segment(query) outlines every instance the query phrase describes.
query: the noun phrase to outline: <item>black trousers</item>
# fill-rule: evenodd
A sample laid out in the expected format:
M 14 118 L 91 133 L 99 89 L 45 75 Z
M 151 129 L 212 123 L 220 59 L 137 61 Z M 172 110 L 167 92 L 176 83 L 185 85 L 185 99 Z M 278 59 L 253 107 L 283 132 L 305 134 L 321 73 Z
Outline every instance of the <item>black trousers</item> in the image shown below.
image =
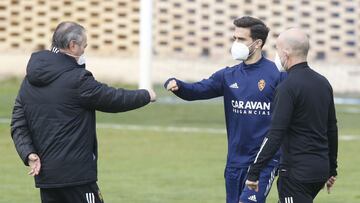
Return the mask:
M 103 199 L 97 184 L 95 182 L 89 184 L 77 186 L 68 187 L 60 188 L 40 188 L 40 192 L 41 198 L 42 203 L 103 203 Z
M 279 202 L 282 203 L 313 203 L 313 201 L 316 196 L 320 190 L 324 187 L 325 183 L 323 180 L 323 182 L 305 183 L 299 182 L 299 181 L 287 176 L 280 176 L 278 179 L 277 183 L 279 198 Z

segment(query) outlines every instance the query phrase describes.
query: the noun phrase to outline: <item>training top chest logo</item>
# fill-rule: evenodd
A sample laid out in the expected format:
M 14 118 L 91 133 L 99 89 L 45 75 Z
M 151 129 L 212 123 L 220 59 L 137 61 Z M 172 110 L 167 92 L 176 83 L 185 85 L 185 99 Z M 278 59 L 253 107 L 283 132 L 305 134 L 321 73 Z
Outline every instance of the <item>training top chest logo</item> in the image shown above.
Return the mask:
M 262 91 L 263 91 L 264 87 L 265 89 L 266 83 L 264 79 L 260 79 L 262 80 L 259 80 L 258 85 L 259 90 Z
M 228 87 L 235 89 L 238 89 L 239 88 L 237 83 L 236 82 L 232 84 Z

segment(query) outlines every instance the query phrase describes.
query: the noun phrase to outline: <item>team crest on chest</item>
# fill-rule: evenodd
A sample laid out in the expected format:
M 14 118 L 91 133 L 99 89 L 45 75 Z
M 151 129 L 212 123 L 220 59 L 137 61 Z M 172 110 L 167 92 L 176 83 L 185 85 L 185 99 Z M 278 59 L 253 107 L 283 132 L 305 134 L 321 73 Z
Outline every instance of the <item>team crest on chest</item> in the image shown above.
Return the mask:
M 263 91 L 264 87 L 265 89 L 266 83 L 264 79 L 260 79 L 262 80 L 259 80 L 258 85 L 259 90 L 262 91 Z

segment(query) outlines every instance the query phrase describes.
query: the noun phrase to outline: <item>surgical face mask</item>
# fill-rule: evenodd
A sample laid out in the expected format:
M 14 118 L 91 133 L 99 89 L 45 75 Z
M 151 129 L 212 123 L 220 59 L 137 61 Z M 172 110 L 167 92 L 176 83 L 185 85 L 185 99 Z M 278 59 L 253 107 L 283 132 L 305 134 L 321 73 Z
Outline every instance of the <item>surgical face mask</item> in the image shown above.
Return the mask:
M 78 65 L 84 65 L 86 63 L 86 59 L 84 54 L 82 54 L 78 59 L 77 61 Z
M 79 56 L 74 55 L 67 53 L 66 54 L 68 55 L 75 58 L 79 58 L 77 60 L 77 64 L 80 65 L 84 65 L 86 63 L 86 59 L 84 54 L 83 54 Z
M 285 68 L 287 61 L 286 62 L 282 62 L 280 57 L 278 53 L 276 51 L 276 53 L 275 57 L 274 62 L 276 66 L 280 72 L 286 72 L 286 66 Z
M 255 50 L 250 54 L 248 53 L 250 53 L 249 46 L 250 47 L 255 43 L 255 41 L 248 46 L 247 46 L 243 43 L 242 43 L 235 41 L 234 41 L 231 49 L 231 53 L 234 60 L 244 61 L 248 59 L 255 51 Z

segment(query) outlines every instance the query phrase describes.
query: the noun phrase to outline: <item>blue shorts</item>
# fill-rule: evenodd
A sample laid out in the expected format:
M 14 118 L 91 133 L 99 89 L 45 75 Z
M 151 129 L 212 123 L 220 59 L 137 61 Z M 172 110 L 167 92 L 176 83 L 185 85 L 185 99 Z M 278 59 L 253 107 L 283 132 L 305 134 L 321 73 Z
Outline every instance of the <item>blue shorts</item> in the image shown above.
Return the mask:
M 245 182 L 247 177 L 248 168 L 239 168 L 227 167 L 224 174 L 225 178 L 226 192 L 226 203 L 240 203 L 238 202 L 246 203 L 266 203 L 266 198 L 270 190 L 275 177 L 277 173 L 277 166 L 272 166 L 270 165 L 264 168 L 260 174 L 259 181 L 259 191 L 257 192 L 249 189 L 245 186 Z

